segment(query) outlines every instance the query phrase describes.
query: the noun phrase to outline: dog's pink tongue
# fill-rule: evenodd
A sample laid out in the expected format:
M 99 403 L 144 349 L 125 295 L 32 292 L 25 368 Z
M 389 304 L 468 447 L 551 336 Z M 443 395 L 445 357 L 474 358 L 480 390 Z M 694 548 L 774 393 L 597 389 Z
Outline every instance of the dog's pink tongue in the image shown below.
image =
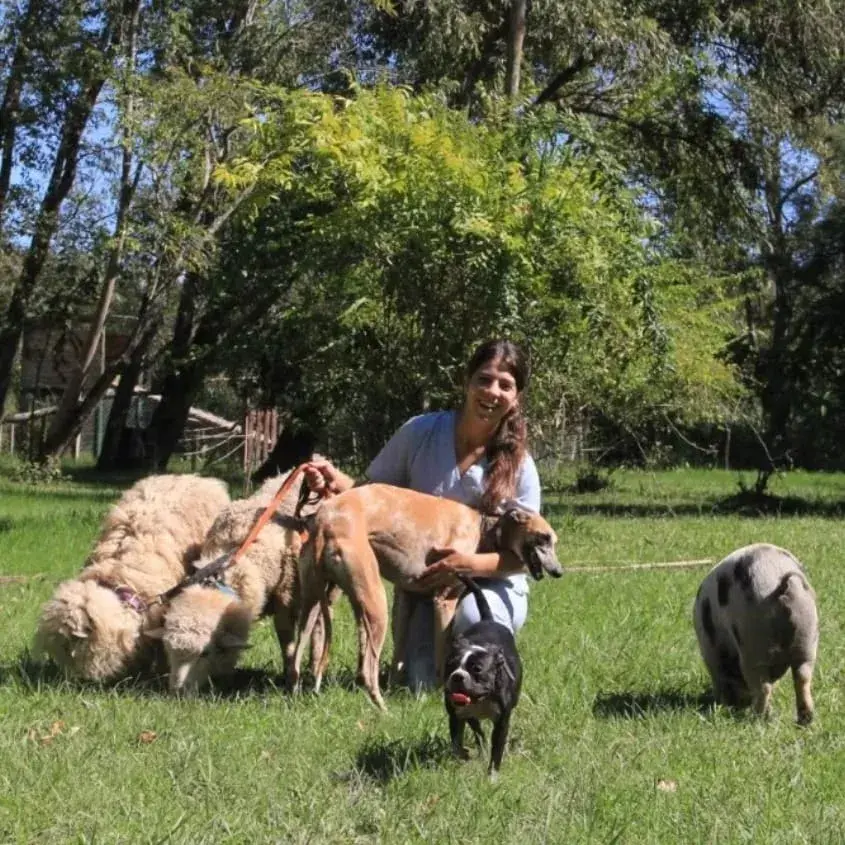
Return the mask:
M 450 694 L 450 699 L 453 704 L 460 706 L 465 706 L 470 704 L 471 700 L 469 696 L 463 693 L 458 692 L 454 692 Z

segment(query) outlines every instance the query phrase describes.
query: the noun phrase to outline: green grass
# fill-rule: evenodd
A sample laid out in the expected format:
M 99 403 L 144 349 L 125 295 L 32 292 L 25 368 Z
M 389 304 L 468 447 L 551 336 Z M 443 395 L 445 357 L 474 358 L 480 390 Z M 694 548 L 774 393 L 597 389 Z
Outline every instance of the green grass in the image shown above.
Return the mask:
M 845 496 L 845 475 L 792 474 L 774 482 L 775 499 L 762 503 L 726 501 L 737 492 L 735 473 L 689 470 L 654 473 L 616 472 L 611 489 L 596 494 L 548 496 L 547 510 L 560 535 L 560 558 L 566 564 L 612 564 L 720 557 L 742 544 L 764 540 L 786 546 L 803 559 L 818 594 L 822 631 L 815 687 L 817 722 L 809 729 L 796 728 L 791 684 L 786 677 L 776 688 L 773 719 L 766 723 L 707 704 L 705 678 L 690 619 L 693 596 L 706 569 L 578 573 L 533 587 L 529 620 L 519 639 L 525 670 L 524 695 L 514 716 L 510 743 L 498 784 L 487 782 L 485 759 L 459 764 L 449 757 L 445 714 L 439 697 L 389 692 L 387 715 L 378 714 L 349 680 L 354 663 L 354 634 L 345 604 L 340 608 L 329 681 L 323 695 L 291 698 L 277 689 L 279 661 L 271 630 L 263 623 L 233 688 L 192 701 L 171 700 L 155 685 L 126 684 L 109 689 L 63 683 L 26 657 L 39 608 L 57 581 L 77 571 L 116 488 L 72 481 L 37 488 L 0 480 L 0 572 L 28 578 L 0 584 L 0 842 L 53 843 L 76 842 L 431 842 L 558 843 L 835 842 L 845 840 L 845 717 L 842 670 L 845 639 L 837 611 L 845 605 L 845 572 L 841 564 L 845 525 L 838 515 Z

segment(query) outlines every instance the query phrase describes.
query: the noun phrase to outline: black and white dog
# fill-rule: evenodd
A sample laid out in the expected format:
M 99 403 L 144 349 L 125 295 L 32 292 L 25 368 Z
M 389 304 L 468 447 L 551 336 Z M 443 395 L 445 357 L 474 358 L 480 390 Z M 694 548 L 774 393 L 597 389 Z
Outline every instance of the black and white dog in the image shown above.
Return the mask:
M 480 722 L 481 718 L 492 720 L 491 757 L 488 772 L 491 778 L 496 778 L 502 759 L 507 739 L 511 714 L 519 699 L 522 676 L 522 667 L 512 632 L 505 626 L 495 621 L 483 592 L 470 576 L 457 575 L 475 598 L 481 619 L 452 641 L 445 661 L 445 704 L 449 717 L 450 734 L 453 752 L 462 759 L 469 757 L 463 745 L 464 726 L 468 722 L 481 747 L 484 742 L 484 734 Z

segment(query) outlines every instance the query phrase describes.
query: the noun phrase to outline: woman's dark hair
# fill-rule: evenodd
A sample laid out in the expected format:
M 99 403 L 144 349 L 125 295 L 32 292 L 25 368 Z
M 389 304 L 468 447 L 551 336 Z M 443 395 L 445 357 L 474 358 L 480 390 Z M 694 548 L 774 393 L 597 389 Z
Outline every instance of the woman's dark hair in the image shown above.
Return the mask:
M 527 436 L 527 425 L 518 403 L 502 420 L 486 450 L 488 466 L 486 488 L 481 501 L 481 511 L 494 512 L 503 499 L 512 498 L 515 492 L 517 474 L 526 452 Z M 518 392 L 523 391 L 529 379 L 530 369 L 526 354 L 516 343 L 502 339 L 494 339 L 481 344 L 472 355 L 466 367 L 466 379 L 470 380 L 477 370 L 492 361 L 498 361 L 513 376 Z

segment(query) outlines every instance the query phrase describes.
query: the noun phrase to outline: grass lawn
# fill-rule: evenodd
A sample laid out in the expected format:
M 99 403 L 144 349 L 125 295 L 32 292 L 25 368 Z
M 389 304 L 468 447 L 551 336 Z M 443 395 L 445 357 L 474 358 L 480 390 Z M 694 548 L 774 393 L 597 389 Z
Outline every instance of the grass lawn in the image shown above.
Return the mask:
M 844 607 L 845 475 L 793 473 L 773 483 L 781 512 L 724 506 L 737 491 L 736 473 L 682 470 L 656 473 L 616 472 L 611 489 L 581 496 L 562 492 L 547 497 L 547 513 L 559 532 L 561 561 L 574 567 L 563 579 L 533 586 L 528 624 L 518 637 L 525 668 L 524 696 L 513 717 L 510 742 L 498 784 L 486 780 L 486 758 L 459 764 L 449 756 L 447 723 L 440 696 L 387 692 L 388 714 L 379 714 L 349 681 L 355 664 L 355 638 L 347 605 L 342 602 L 327 686 L 322 695 L 291 698 L 277 688 L 280 663 L 270 625 L 261 624 L 233 687 L 195 700 L 171 700 L 159 686 L 130 684 L 107 688 L 62 683 L 26 655 L 40 607 L 58 580 L 74 575 L 85 557 L 103 513 L 120 490 L 86 481 L 32 487 L 0 478 L 0 725 L 0 843 L 407 842 L 563 843 L 836 842 L 845 840 L 845 717 L 842 670 L 845 639 L 838 608 Z M 755 540 L 786 546 L 803 560 L 819 599 L 822 638 L 814 685 L 817 721 L 810 729 L 797 728 L 790 678 L 776 687 L 773 718 L 769 724 L 710 705 L 691 621 L 692 598 L 707 568 L 580 573 L 575 565 L 608 565 L 720 557 Z

